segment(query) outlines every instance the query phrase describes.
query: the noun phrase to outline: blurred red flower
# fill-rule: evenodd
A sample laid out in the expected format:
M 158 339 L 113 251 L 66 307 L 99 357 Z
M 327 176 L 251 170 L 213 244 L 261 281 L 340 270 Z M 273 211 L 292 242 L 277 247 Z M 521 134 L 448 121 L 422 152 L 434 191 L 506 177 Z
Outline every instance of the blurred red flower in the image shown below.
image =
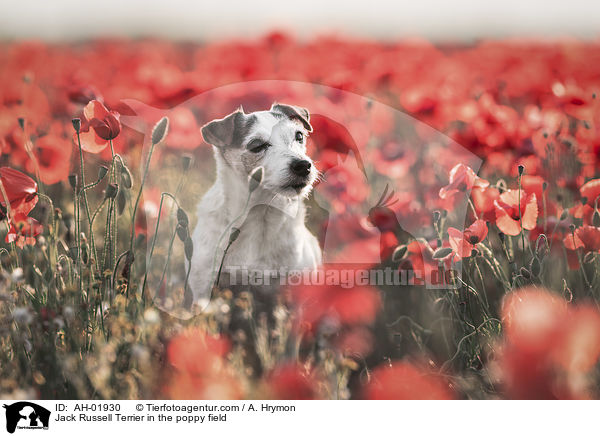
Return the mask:
M 190 328 L 175 336 L 169 343 L 167 349 L 167 360 L 172 369 L 168 382 L 162 387 L 170 398 L 179 399 L 239 399 L 241 395 L 241 389 L 236 379 L 230 374 L 225 358 L 229 350 L 229 343 L 224 338 L 211 336 L 199 328 Z
M 39 168 L 40 178 L 43 183 L 50 185 L 66 180 L 70 172 L 72 149 L 72 144 L 70 140 L 58 134 L 52 132 L 34 141 L 34 154 L 36 158 L 36 162 Z M 29 159 L 26 164 L 26 169 L 33 173 L 35 170 L 35 163 Z
M 591 206 L 593 208 L 596 201 L 599 196 L 600 198 L 600 179 L 594 179 L 587 182 L 581 186 L 580 191 L 581 197 L 587 199 L 586 204 Z
M 591 388 L 582 376 L 593 368 L 600 356 L 600 315 L 597 309 L 586 305 L 572 307 L 567 305 L 566 301 L 547 289 L 530 287 L 520 289 L 509 294 L 504 299 L 501 310 L 505 336 L 498 361 L 500 374 L 509 398 L 520 399 L 588 398 Z
M 275 367 L 265 376 L 263 382 L 263 390 L 266 397 L 271 400 L 303 400 L 320 399 L 318 389 L 320 382 L 316 376 L 299 365 L 290 363 Z
M 311 331 L 318 327 L 321 321 L 328 320 L 338 324 L 367 324 L 373 322 L 381 305 L 381 300 L 378 291 L 369 285 L 359 285 L 354 282 L 356 275 L 366 272 L 360 264 L 356 270 L 352 264 L 329 264 L 326 269 L 313 274 L 313 284 L 302 284 L 291 287 L 292 297 L 299 307 L 300 323 L 308 326 Z
M 169 121 L 169 133 L 167 142 L 167 146 L 177 149 L 192 150 L 201 145 L 203 141 L 201 133 L 195 117 L 191 110 L 181 106 L 179 106 L 168 113 Z
M 392 362 L 391 365 L 379 366 L 372 372 L 370 381 L 363 390 L 362 398 L 372 400 L 447 400 L 455 398 L 447 384 L 442 377 L 431 374 L 431 375 L 406 362 Z

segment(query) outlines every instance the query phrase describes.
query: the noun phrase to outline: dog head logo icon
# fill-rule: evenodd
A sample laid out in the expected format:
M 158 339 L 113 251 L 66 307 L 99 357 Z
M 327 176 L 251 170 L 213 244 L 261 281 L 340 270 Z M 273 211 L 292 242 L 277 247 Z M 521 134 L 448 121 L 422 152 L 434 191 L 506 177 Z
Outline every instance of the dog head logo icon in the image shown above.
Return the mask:
M 8 405 L 4 405 L 6 416 L 6 428 L 9 433 L 14 433 L 17 428 L 22 429 L 47 429 L 49 425 L 49 420 L 51 412 L 43 407 L 31 402 L 22 401 Z

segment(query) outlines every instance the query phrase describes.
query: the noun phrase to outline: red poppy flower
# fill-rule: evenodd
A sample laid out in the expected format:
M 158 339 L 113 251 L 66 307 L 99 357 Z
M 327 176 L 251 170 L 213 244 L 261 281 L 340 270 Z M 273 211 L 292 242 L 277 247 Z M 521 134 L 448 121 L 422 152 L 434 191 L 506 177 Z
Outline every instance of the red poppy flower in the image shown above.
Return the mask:
M 586 198 L 587 200 L 586 204 L 593 208 L 596 200 L 600 195 L 600 179 L 594 179 L 585 183 L 580 189 L 580 193 L 582 198 Z
M 323 172 L 326 183 L 321 183 L 317 185 L 317 192 L 329 201 L 334 211 L 340 214 L 347 213 L 351 206 L 361 204 L 367 199 L 369 192 L 369 187 L 366 182 L 366 177 L 359 167 L 357 161 L 349 155 L 343 155 L 330 150 L 326 150 L 320 154 L 320 158 L 317 163 L 318 168 Z
M 238 399 L 242 396 L 239 384 L 230 374 L 227 367 L 225 357 L 229 349 L 229 343 L 224 339 L 207 335 L 204 331 L 198 328 L 190 328 L 172 339 L 169 343 L 167 349 L 167 360 L 172 370 L 167 382 L 163 388 L 168 396 L 175 399 Z
M 494 187 L 479 188 L 475 187 L 471 192 L 472 201 L 479 218 L 490 221 L 495 219 L 495 212 L 494 203 L 499 198 L 500 194 L 499 190 Z
M 9 167 L 0 167 L 0 180 L 8 197 L 5 199 L 3 195 L 0 195 L 0 205 L 6 208 L 6 199 L 9 202 L 11 210 L 13 214 L 20 214 L 27 215 L 34 208 L 38 201 L 37 190 L 37 184 L 33 179 L 19 171 Z
M 167 144 L 170 148 L 192 150 L 204 143 L 195 117 L 191 110 L 181 106 L 170 111 L 168 115 L 169 119 L 169 134 Z
M 58 134 L 51 133 L 40 138 L 35 142 L 34 151 L 39 169 L 41 182 L 50 185 L 66 180 L 70 172 L 72 148 L 71 142 Z M 26 169 L 31 172 L 35 172 L 35 166 L 33 160 L 28 160 L 26 164 Z
M 554 343 L 558 330 L 563 328 L 562 323 L 557 321 L 563 319 L 567 312 L 567 302 L 556 294 L 543 289 L 532 288 L 522 288 L 507 295 L 502 302 L 501 314 L 506 338 L 517 347 L 529 350 L 546 348 Z
M 19 213 L 14 215 L 10 221 L 10 228 L 6 236 L 6 242 L 10 243 L 14 242 L 18 247 L 23 248 L 25 244 L 30 245 L 34 245 L 36 241 L 35 237 L 39 235 L 42 231 L 43 227 L 38 221 L 31 217 L 29 217 L 22 213 Z
M 441 188 L 438 195 L 443 199 L 461 192 L 471 191 L 475 187 L 484 188 L 489 186 L 489 182 L 477 176 L 471 168 L 463 164 L 458 164 L 452 168 L 449 174 L 449 184 L 446 186 Z
M 496 224 L 503 233 L 513 236 L 519 235 L 522 229 L 531 230 L 535 228 L 537 222 L 538 212 L 537 199 L 535 194 L 528 194 L 523 190 L 508 190 L 500 195 L 498 200 L 494 202 L 496 213 Z
M 373 166 L 382 174 L 396 180 L 406 176 L 410 172 L 417 160 L 417 155 L 407 142 L 386 141 L 380 146 L 371 151 L 369 159 Z
M 363 398 L 373 400 L 444 400 L 453 399 L 453 396 L 447 385 L 441 377 L 428 374 L 409 363 L 403 362 L 393 362 L 390 366 L 384 365 L 377 367 L 373 372 L 370 380 L 364 389 L 362 395 Z
M 399 265 L 399 269 L 403 270 L 407 269 L 411 269 L 415 272 L 414 282 L 419 285 L 430 284 L 439 285 L 446 279 L 439 274 L 439 265 L 440 261 L 444 262 L 446 267 L 451 267 L 452 252 L 442 259 L 434 259 L 433 256 L 436 248 L 436 242 L 433 240 L 433 246 L 428 242 L 420 240 L 414 240 L 407 245 L 407 251 L 404 262 Z M 448 241 L 444 241 L 442 247 L 449 247 Z
M 569 250 L 575 250 L 582 248 L 585 253 L 590 252 L 595 252 L 600 250 L 600 228 L 586 225 L 576 228 L 574 232 L 567 235 L 564 240 L 565 247 Z
M 488 230 L 486 222 L 482 220 L 477 220 L 463 232 L 460 231 L 452 227 L 448 228 L 449 242 L 454 253 L 461 258 L 467 257 L 471 256 L 476 244 L 481 242 L 487 237 Z
M 83 111 L 86 120 L 100 138 L 108 141 L 116 138 L 120 132 L 121 128 L 118 112 L 110 111 L 98 100 L 92 100 L 86 106 Z
M 69 88 L 68 93 L 68 97 L 71 102 L 82 105 L 87 105 L 90 101 L 95 100 L 102 100 L 102 97 L 98 90 L 93 86 L 85 86 L 87 85 L 77 86 L 74 85 Z
M 83 116 L 80 137 L 82 148 L 91 153 L 98 153 L 104 150 L 107 146 L 109 141 L 115 139 L 119 134 L 121 130 L 121 126 L 118 113 L 114 111 L 109 111 L 99 100 L 92 100 L 86 106 L 83 111 Z M 74 134 L 74 141 L 77 145 L 77 136 Z
M 263 389 L 267 398 L 273 400 L 304 400 L 317 399 L 320 397 L 317 389 L 319 381 L 315 376 L 299 365 L 290 363 L 282 365 L 273 369 L 270 373 L 266 375 L 263 384 Z
M 529 287 L 520 289 L 509 294 L 504 299 L 501 310 L 505 336 L 499 355 L 500 375 L 504 383 L 508 398 L 518 399 L 588 398 L 592 387 L 588 385 L 587 378 L 583 376 L 595 366 L 600 356 L 600 315 L 595 307 L 587 306 L 570 306 L 556 294 L 545 289 Z
M 358 324 L 367 324 L 373 322 L 381 305 L 381 300 L 377 290 L 368 285 L 364 286 L 347 286 L 343 283 L 349 280 L 353 280 L 363 269 L 354 270 L 352 264 L 341 264 L 337 265 L 329 265 L 327 269 L 317 272 L 313 277 L 322 279 L 316 279 L 310 284 L 303 284 L 290 287 L 293 299 L 300 306 L 300 322 L 308 326 L 311 330 L 317 327 L 320 322 L 326 319 L 333 320 L 338 323 L 351 325 Z

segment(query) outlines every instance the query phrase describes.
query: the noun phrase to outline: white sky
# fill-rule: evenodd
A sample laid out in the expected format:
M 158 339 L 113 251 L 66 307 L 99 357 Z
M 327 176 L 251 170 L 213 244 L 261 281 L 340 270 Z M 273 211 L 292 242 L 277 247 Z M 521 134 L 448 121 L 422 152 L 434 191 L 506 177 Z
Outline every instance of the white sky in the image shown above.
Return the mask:
M 230 36 L 249 37 L 260 35 L 273 28 L 285 30 L 301 38 L 308 38 L 318 34 L 338 32 L 347 35 L 391 39 L 403 36 L 424 36 L 435 40 L 456 41 L 478 38 L 515 35 L 557 37 L 567 35 L 596 39 L 600 32 L 600 1 L 572 0 L 548 0 L 544 1 L 510 0 L 497 1 L 437 0 L 386 1 L 374 0 L 298 0 L 294 1 L 226 0 L 105 0 L 96 2 L 81 0 L 0 0 L 0 39 L 34 37 L 53 40 L 69 40 L 102 36 L 164 36 L 178 39 L 197 40 L 212 40 Z

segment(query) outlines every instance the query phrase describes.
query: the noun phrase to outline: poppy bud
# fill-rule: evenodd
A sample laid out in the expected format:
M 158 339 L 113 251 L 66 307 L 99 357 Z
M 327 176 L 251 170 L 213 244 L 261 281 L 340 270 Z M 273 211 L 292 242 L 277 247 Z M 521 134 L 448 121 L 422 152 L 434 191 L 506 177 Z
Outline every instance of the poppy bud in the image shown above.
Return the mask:
M 441 215 L 440 211 L 436 210 L 433 213 L 433 217 L 434 223 L 437 223 L 439 220 L 441 216 Z
M 125 209 L 126 205 L 126 196 L 124 191 L 120 189 L 117 195 L 117 210 L 119 215 L 122 215 Z
M 132 187 L 132 177 L 131 173 L 127 167 L 123 164 L 121 167 L 121 178 L 122 186 L 126 189 L 131 189 Z
M 188 227 L 189 225 L 189 220 L 187 214 L 182 208 L 178 208 L 177 213 L 177 219 L 179 224 L 184 227 Z
M 230 235 L 229 240 L 229 244 L 231 244 L 238 238 L 240 233 L 240 230 L 241 229 L 233 227 L 231 232 Z
M 184 250 L 187 261 L 191 261 L 193 254 L 193 244 L 192 239 L 188 237 L 185 241 L 184 244 Z
M 151 139 L 152 141 L 152 145 L 156 145 L 164 140 L 167 135 L 168 131 L 169 123 L 169 119 L 166 117 L 162 117 L 157 123 L 154 127 L 152 131 Z
M 135 260 L 135 255 L 133 251 L 128 250 L 126 255 L 121 277 L 125 278 L 129 278 L 130 273 L 132 264 Z
M 448 247 L 443 247 L 438 249 L 432 254 L 433 259 L 440 259 L 444 258 L 450 254 L 452 253 L 452 248 Z
M 407 246 L 405 245 L 401 245 L 397 247 L 396 248 L 392 254 L 392 262 L 396 262 L 404 258 L 407 252 Z
M 72 124 L 76 132 L 76 133 L 80 133 L 81 126 L 81 122 L 80 118 L 73 118 L 72 120 Z
M 187 226 L 184 226 L 179 223 L 178 222 L 176 229 L 176 231 L 177 235 L 182 242 L 186 241 L 189 235 Z
M 548 253 L 548 244 L 546 235 L 542 233 L 538 237 L 536 241 L 535 247 L 535 253 L 537 258 L 543 259 Z
M 588 130 L 592 128 L 591 127 L 589 123 L 587 123 L 589 122 L 584 120 L 583 123 L 584 127 Z
M 595 210 L 592 217 L 592 225 L 595 227 L 600 227 L 600 213 L 597 208 Z
M 548 187 L 548 184 L 545 180 L 542 185 L 542 190 L 545 192 L 546 191 Z
M 560 221 L 563 221 L 567 219 L 569 215 L 568 209 L 567 211 L 565 208 L 562 213 L 561 212 Z
M 77 188 L 77 183 L 78 179 L 76 174 L 71 174 L 68 176 L 68 180 L 70 185 L 73 190 L 76 190 Z
M 106 175 L 108 173 L 108 169 L 106 166 L 102 165 L 101 165 L 98 170 L 98 181 L 102 180 Z
M 531 279 L 531 275 L 530 271 L 526 268 L 521 266 L 520 273 L 523 277 L 527 279 Z
M 580 201 L 581 201 L 582 205 L 586 205 L 588 201 L 587 197 L 582 197 Z
M 572 232 L 574 232 L 576 228 L 577 227 L 573 224 L 570 224 L 569 226 L 569 230 Z
M 531 272 L 535 277 L 539 277 L 539 276 L 541 272 L 541 265 L 540 261 L 536 255 L 532 260 L 530 264 L 530 268 Z
M 524 171 L 524 167 L 523 165 L 519 165 L 518 168 L 518 173 L 520 176 L 523 175 Z
M 109 184 L 106 189 L 105 192 L 105 198 L 108 199 L 114 199 L 116 196 L 118 192 L 118 185 L 116 184 Z
M 588 264 L 593 262 L 595 257 L 595 253 L 593 252 L 589 252 L 584 256 L 583 261 L 584 263 Z
M 260 167 L 255 168 L 250 175 L 249 184 L 249 192 L 252 192 L 257 189 L 260 185 L 262 181 L 264 171 L 262 166 L 258 166 Z
M 87 243 L 84 243 L 81 248 L 81 252 L 82 262 L 85 264 L 87 264 L 89 260 L 89 247 Z
M 25 128 L 25 119 L 21 117 L 18 118 L 18 123 L 21 129 L 24 130 Z

